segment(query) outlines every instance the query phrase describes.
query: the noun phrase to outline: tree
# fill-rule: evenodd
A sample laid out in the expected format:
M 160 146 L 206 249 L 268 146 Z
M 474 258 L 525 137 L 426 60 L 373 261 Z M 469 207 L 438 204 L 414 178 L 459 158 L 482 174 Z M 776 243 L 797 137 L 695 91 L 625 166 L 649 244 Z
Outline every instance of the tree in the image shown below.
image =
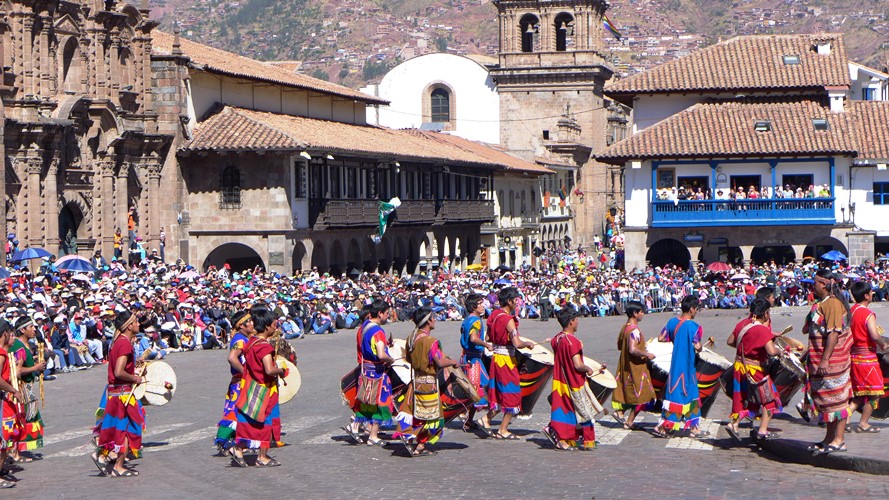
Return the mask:
M 324 71 L 322 69 L 318 68 L 313 71 L 310 76 L 314 78 L 326 81 L 329 81 L 329 75 Z
M 441 37 L 437 37 L 434 42 L 438 52 L 445 53 L 447 52 L 448 44 L 447 40 L 445 38 Z

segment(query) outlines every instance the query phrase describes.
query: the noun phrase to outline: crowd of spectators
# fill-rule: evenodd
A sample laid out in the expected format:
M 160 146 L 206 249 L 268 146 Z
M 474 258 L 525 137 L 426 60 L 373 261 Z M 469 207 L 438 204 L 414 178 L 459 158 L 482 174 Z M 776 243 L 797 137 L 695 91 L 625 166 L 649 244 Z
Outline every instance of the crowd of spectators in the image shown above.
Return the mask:
M 356 328 L 364 305 L 374 297 L 383 297 L 393 305 L 392 321 L 408 318 L 418 307 L 429 304 L 439 320 L 462 320 L 467 313 L 462 302 L 468 293 L 481 293 L 489 311 L 497 306 L 496 292 L 503 286 L 515 286 L 522 296 L 516 312 L 521 317 L 546 321 L 564 307 L 574 308 L 583 316 L 622 315 L 628 301 L 639 300 L 652 311 L 668 311 L 677 308 L 684 296 L 696 293 L 706 308 L 747 308 L 758 286 L 773 286 L 780 305 L 800 306 L 813 302 L 811 284 L 817 263 L 737 266 L 726 272 L 710 272 L 702 265 L 695 269 L 667 266 L 623 271 L 615 268 L 613 253 L 603 251 L 550 250 L 537 260 L 537 267 L 525 266 L 518 270 L 486 271 L 435 270 L 411 276 L 370 273 L 335 276 L 313 269 L 285 276 L 256 269 L 233 273 L 227 266 L 201 273 L 182 263 L 168 264 L 157 258 L 145 258 L 133 269 L 116 260 L 106 265 L 93 276 L 56 272 L 49 261 L 33 260 L 35 273 L 21 264 L 10 269 L 10 277 L 0 280 L 0 310 L 9 320 L 27 314 L 39 325 L 38 343 L 43 343 L 51 359 L 45 375 L 50 376 L 103 363 L 113 336 L 113 318 L 117 312 L 128 308 L 139 315 L 141 326 L 135 356 L 156 359 L 177 352 L 225 347 L 231 331 L 230 315 L 261 300 L 277 313 L 284 336 L 291 340 Z M 833 266 L 849 280 L 869 280 L 878 301 L 889 299 L 889 265 L 883 260 L 860 267 Z
M 816 198 L 831 198 L 829 184 L 819 185 L 798 186 L 791 184 L 786 184 L 783 188 L 779 185 L 773 189 L 767 186 L 758 187 L 752 184 L 746 189 L 742 186 L 718 188 L 714 194 L 709 188 L 685 184 L 678 187 L 658 189 L 657 199 L 663 201 L 708 200 L 721 200 L 734 201 L 750 199 L 793 199 Z

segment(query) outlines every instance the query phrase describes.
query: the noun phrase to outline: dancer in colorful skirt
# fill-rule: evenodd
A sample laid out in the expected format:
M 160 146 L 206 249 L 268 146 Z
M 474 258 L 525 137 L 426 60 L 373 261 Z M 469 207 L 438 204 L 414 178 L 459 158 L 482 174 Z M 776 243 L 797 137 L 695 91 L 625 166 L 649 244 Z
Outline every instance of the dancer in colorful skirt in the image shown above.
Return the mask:
M 556 317 L 563 330 L 550 340 L 554 355 L 554 363 L 551 402 L 551 420 L 548 426 L 543 429 L 543 433 L 553 444 L 557 451 L 576 449 L 592 450 L 596 448 L 594 421 L 579 421 L 570 392 L 583 388 L 587 381 L 587 376 L 593 375 L 594 370 L 583 362 L 583 344 L 575 335 L 579 323 L 577 311 L 570 307 L 565 307 L 556 313 Z
M 861 418 L 856 426 L 851 426 L 851 414 L 845 430 L 860 433 L 879 433 L 880 429 L 869 424 L 869 420 L 880 399 L 884 394 L 883 375 L 876 354 L 878 348 L 885 352 L 889 346 L 878 332 L 875 313 L 868 308 L 875 294 L 868 281 L 858 281 L 853 284 L 850 291 L 855 303 L 851 308 L 851 329 L 853 340 L 851 351 L 851 380 L 854 399 L 850 404 L 851 412 L 861 409 Z
M 849 326 L 851 311 L 843 296 L 839 278 L 829 269 L 819 269 L 814 276 L 814 293 L 818 299 L 807 318 L 803 330 L 809 337 L 807 370 L 808 380 L 800 413 L 809 417 L 815 416 L 828 427 L 823 441 L 810 445 L 808 449 L 815 454 L 823 454 L 848 451 L 844 441 L 845 426 L 850 413 L 849 402 L 852 397 L 852 388 L 850 375 L 852 336 Z
M 702 327 L 693 321 L 700 308 L 698 296 L 688 295 L 681 300 L 681 316 L 669 320 L 658 338 L 659 342 L 670 342 L 674 344 L 669 373 L 664 393 L 662 417 L 652 433 L 658 437 L 667 437 L 667 432 L 690 429 L 690 437 L 698 438 L 710 436 L 709 431 L 699 430 L 700 416 L 700 402 L 695 365 L 696 353 L 702 349 L 701 340 L 703 333 Z
M 516 440 L 520 438 L 507 430 L 513 416 L 521 411 L 521 391 L 515 351 L 516 348 L 531 348 L 536 344 L 521 340 L 518 331 L 518 319 L 515 314 L 520 295 L 516 287 L 505 287 L 497 294 L 500 307 L 493 312 L 486 322 L 493 348 L 488 396 L 490 410 L 487 417 L 489 422 L 498 411 L 503 411 L 503 417 L 498 430 L 492 434 L 495 439 Z
M 357 355 L 360 372 L 358 380 L 360 393 L 362 378 L 366 378 L 364 386 L 370 391 L 364 396 L 359 394 L 352 409 L 354 413 L 354 419 L 349 425 L 343 428 L 357 443 L 361 444 L 360 426 L 364 425 L 369 431 L 366 443 L 370 446 L 385 446 L 385 442 L 378 435 L 381 426 L 388 426 L 392 424 L 392 411 L 393 405 L 392 384 L 387 372 L 388 367 L 396 360 L 388 352 L 388 340 L 382 326 L 388 322 L 390 310 L 389 304 L 381 299 L 375 299 L 367 308 L 368 317 L 356 332 Z M 366 400 L 360 401 L 363 396 Z
M 16 484 L 16 480 L 6 468 L 6 461 L 18 440 L 21 429 L 21 424 L 16 406 L 16 401 L 21 401 L 22 395 L 12 384 L 12 376 L 14 361 L 8 350 L 10 349 L 15 338 L 13 328 L 5 319 L 0 319 L 0 489 L 13 488 Z
M 277 331 L 277 320 L 275 314 L 267 308 L 255 305 L 249 312 L 256 332 L 244 347 L 244 357 L 243 388 L 236 404 L 237 410 L 236 443 L 241 449 L 259 449 L 259 454 L 254 465 L 258 467 L 271 467 L 281 465 L 278 461 L 268 455 L 270 447 L 281 447 L 284 443 L 280 441 L 281 433 L 280 408 L 278 402 L 277 377 L 287 375 L 287 370 L 277 365 L 275 359 L 275 351 L 269 339 Z M 242 456 L 232 454 L 232 460 L 239 466 L 246 468 L 247 464 Z
M 734 369 L 731 422 L 725 425 L 727 430 L 736 441 L 740 441 L 739 434 L 739 422 L 741 418 L 751 418 L 759 413 L 761 419 L 759 429 L 755 435 L 757 440 L 770 440 L 778 437 L 777 433 L 769 432 L 768 425 L 774 414 L 783 411 L 782 403 L 777 396 L 777 389 L 774 382 L 770 382 L 772 391 L 776 396 L 774 400 L 761 405 L 756 405 L 747 401 L 748 393 L 751 389 L 748 379 L 748 374 L 758 383 L 767 375 L 769 357 L 781 355 L 781 351 L 774 343 L 775 336 L 771 329 L 770 305 L 769 300 L 758 298 L 750 303 L 751 319 L 734 337 L 737 345 Z
M 436 327 L 436 320 L 430 305 L 423 305 L 414 312 L 412 319 L 416 327 L 407 340 L 406 353 L 411 363 L 413 377 L 412 384 L 408 389 L 395 419 L 399 429 L 394 437 L 400 437 L 412 456 L 423 456 L 435 454 L 428 446 L 436 443 L 442 435 L 445 423 L 438 384 L 438 371 L 447 367 L 458 366 L 458 362 L 444 355 L 441 349 L 439 340 L 431 336 L 431 331 Z
M 230 366 L 231 376 L 223 412 L 222 419 L 219 421 L 215 443 L 221 453 L 242 457 L 241 451 L 235 444 L 235 437 L 237 425 L 237 416 L 236 403 L 243 387 L 243 375 L 245 359 L 243 352 L 247 343 L 254 332 L 253 321 L 248 311 L 242 310 L 237 312 L 231 317 L 234 332 L 230 341 L 228 360 Z
M 136 458 L 141 458 L 142 436 L 145 425 L 145 412 L 140 402 L 133 395 L 134 386 L 145 382 L 144 377 L 135 374 L 137 365 L 134 355 L 133 342 L 139 330 L 139 324 L 136 316 L 129 311 L 121 311 L 115 318 L 116 333 L 108 357 L 108 384 L 106 390 L 106 404 L 103 417 L 98 430 L 98 442 L 99 450 L 90 456 L 102 473 L 118 477 L 127 477 L 138 476 L 138 472 L 125 466 L 125 461 L 129 453 Z
M 645 338 L 639 327 L 639 323 L 645 315 L 645 306 L 639 301 L 629 301 L 625 308 L 628 321 L 621 330 L 618 338 L 617 345 L 620 355 L 616 376 L 617 385 L 612 396 L 612 406 L 615 411 L 612 415 L 627 430 L 637 430 L 638 428 L 634 421 L 639 412 L 649 410 L 656 399 L 656 394 L 653 387 L 650 372 L 647 364 L 648 360 L 655 359 L 655 355 L 647 351 Z
M 13 342 L 11 353 L 17 363 L 17 372 L 23 397 L 31 399 L 33 392 L 32 385 L 37 383 L 39 375 L 45 371 L 46 362 L 36 362 L 30 348 L 30 341 L 36 338 L 37 330 L 34 321 L 28 317 L 20 317 L 15 323 L 17 339 Z M 44 430 L 42 418 L 38 409 L 32 418 L 23 420 L 22 432 L 11 458 L 18 463 L 25 463 L 33 461 L 32 457 L 26 456 L 21 452 L 31 452 L 43 446 Z M 30 402 L 37 406 L 37 400 Z
M 493 350 L 493 345 L 485 340 L 485 324 L 481 317 L 485 311 L 483 295 L 473 293 L 467 296 L 463 303 L 468 314 L 461 325 L 461 346 L 464 352 L 460 362 L 470 381 L 475 387 L 481 399 L 468 410 L 464 421 L 463 430 L 469 432 L 475 425 L 487 431 L 490 438 L 490 423 L 487 419 L 486 411 L 478 424 L 474 423 L 474 416 L 478 410 L 485 411 L 488 407 L 488 401 L 486 397 L 489 384 L 489 378 L 484 363 L 484 349 Z

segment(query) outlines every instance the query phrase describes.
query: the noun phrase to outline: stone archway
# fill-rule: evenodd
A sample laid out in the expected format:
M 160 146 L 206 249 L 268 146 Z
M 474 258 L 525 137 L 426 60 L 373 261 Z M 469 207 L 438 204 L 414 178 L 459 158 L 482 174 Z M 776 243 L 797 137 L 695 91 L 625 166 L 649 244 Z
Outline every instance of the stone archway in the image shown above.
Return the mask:
M 312 268 L 317 270 L 320 274 L 328 271 L 329 261 L 325 246 L 323 242 L 316 242 L 312 251 L 311 262 Z
M 224 243 L 210 252 L 204 261 L 202 268 L 205 272 L 210 266 L 214 266 L 218 269 L 228 264 L 231 272 L 238 272 L 247 270 L 251 270 L 257 266 L 265 269 L 265 264 L 260 256 L 255 250 L 248 246 L 241 243 Z
M 357 239 L 354 238 L 349 241 L 349 249 L 345 272 L 352 276 L 354 270 L 361 271 L 363 267 L 363 258 L 361 249 Z
M 305 262 L 308 255 L 307 249 L 305 245 L 302 241 L 297 240 L 294 245 L 292 256 L 292 267 L 294 271 L 301 270 L 305 270 L 307 264 L 310 264 L 310 262 Z
M 849 253 L 845 245 L 839 240 L 833 237 L 828 236 L 810 242 L 804 249 L 804 257 L 813 257 L 817 260 L 821 260 L 822 255 L 832 250 L 836 250 L 841 252 L 848 257 Z
M 59 232 L 58 237 L 60 242 L 59 251 L 60 255 L 77 254 L 77 246 L 78 230 L 84 219 L 84 215 L 80 207 L 74 203 L 67 203 L 61 210 L 59 214 Z
M 689 251 L 683 243 L 674 239 L 667 238 L 659 240 L 650 247 L 646 255 L 646 259 L 651 266 L 663 266 L 668 264 L 672 264 L 683 268 L 687 268 L 690 262 L 691 257 Z
M 758 265 L 768 264 L 773 260 L 777 266 L 795 262 L 797 256 L 793 248 L 787 244 L 782 246 L 758 246 L 753 248 L 750 258 L 751 262 Z
M 331 251 L 329 265 L 329 271 L 332 276 L 339 276 L 346 271 L 345 267 L 346 265 L 346 261 L 343 247 L 340 240 L 335 240 L 332 246 Z

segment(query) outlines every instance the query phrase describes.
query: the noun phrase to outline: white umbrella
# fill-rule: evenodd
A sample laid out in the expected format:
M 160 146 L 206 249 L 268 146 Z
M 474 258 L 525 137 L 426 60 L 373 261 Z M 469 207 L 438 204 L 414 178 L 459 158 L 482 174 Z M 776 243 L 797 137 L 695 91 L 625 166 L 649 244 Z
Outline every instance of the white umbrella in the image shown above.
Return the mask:
M 733 280 L 744 279 L 748 279 L 750 278 L 749 275 L 748 275 L 744 273 L 739 273 L 734 275 L 730 278 Z
M 72 280 L 89 281 L 91 281 L 91 278 L 85 274 L 80 273 L 72 276 Z

